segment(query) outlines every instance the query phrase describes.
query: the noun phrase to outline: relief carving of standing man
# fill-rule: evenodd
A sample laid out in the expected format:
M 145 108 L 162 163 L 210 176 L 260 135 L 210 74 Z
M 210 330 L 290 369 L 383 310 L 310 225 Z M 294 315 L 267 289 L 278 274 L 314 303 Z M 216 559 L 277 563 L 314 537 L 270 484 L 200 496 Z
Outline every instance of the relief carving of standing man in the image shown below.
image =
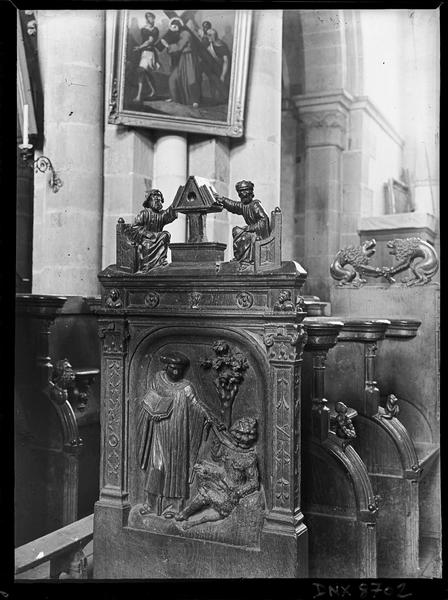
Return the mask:
M 243 268 L 254 263 L 254 245 L 256 240 L 265 239 L 270 236 L 270 225 L 268 216 L 265 212 L 259 200 L 255 199 L 253 191 L 255 185 L 250 181 L 242 180 L 237 183 L 235 187 L 241 201 L 234 201 L 225 197 L 216 195 L 216 201 L 230 212 L 237 214 L 242 215 L 246 223 L 246 227 L 237 227 L 232 228 L 234 260 L 238 261 Z
M 183 508 L 184 502 L 189 496 L 189 488 L 193 475 L 193 467 L 196 461 L 206 425 L 211 422 L 205 410 L 200 404 L 193 384 L 183 377 L 190 364 L 188 357 L 179 352 L 169 352 L 159 357 L 166 369 L 156 373 L 143 400 L 138 420 L 137 431 L 137 448 L 140 467 L 146 472 L 145 485 L 145 500 L 140 512 L 143 516 L 152 512 L 170 519 Z
M 127 235 L 130 241 L 137 245 L 138 251 L 139 265 L 138 272 L 148 272 L 156 267 L 165 266 L 167 263 L 167 253 L 170 240 L 170 233 L 162 230 L 164 226 L 174 221 L 177 217 L 176 211 L 170 206 L 167 210 L 162 210 L 164 200 L 161 192 L 156 189 L 151 189 L 145 193 L 144 209 L 136 216 L 133 224 L 127 229 Z

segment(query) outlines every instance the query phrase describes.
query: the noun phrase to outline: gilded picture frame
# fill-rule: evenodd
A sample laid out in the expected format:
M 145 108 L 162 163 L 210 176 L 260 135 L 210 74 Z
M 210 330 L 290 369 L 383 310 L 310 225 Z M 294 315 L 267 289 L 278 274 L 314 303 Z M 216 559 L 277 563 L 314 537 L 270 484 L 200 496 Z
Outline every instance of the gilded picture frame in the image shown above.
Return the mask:
M 112 68 L 108 122 L 113 124 L 225 136 L 238 138 L 244 135 L 244 110 L 249 60 L 252 10 L 145 10 L 115 10 Z

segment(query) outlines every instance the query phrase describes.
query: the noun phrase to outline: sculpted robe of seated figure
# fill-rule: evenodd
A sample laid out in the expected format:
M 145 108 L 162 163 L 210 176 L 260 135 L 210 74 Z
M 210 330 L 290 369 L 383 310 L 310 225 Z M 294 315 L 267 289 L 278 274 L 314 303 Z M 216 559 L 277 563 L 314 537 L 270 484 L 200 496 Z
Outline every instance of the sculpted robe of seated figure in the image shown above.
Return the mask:
M 167 253 L 170 240 L 170 233 L 162 230 L 164 226 L 174 221 L 177 217 L 177 213 L 171 206 L 164 210 L 162 208 L 164 200 L 161 192 L 156 189 L 151 189 L 145 193 L 144 209 L 136 216 L 133 224 L 128 227 L 126 233 L 129 240 L 138 247 L 138 261 L 139 265 L 138 272 L 145 273 L 155 268 L 167 265 Z
M 160 356 L 160 360 L 165 366 L 165 370 L 156 372 L 142 401 L 137 426 L 137 449 L 140 466 L 145 472 L 145 501 L 140 511 L 142 515 L 154 513 L 170 519 L 183 508 L 184 501 L 189 497 L 189 488 L 193 474 L 193 467 L 196 461 L 206 427 L 210 422 L 208 415 L 198 399 L 197 393 L 192 383 L 183 377 L 189 366 L 189 359 L 180 352 L 171 352 Z
M 215 196 L 216 202 L 224 207 L 230 212 L 237 214 L 242 215 L 246 223 L 246 227 L 235 226 L 232 231 L 234 260 L 238 261 L 243 268 L 254 263 L 254 245 L 256 240 L 264 239 L 268 238 L 271 232 L 269 219 L 259 200 L 254 198 L 254 184 L 250 181 L 243 180 L 237 183 L 235 187 L 241 201 L 234 201 L 228 198 L 217 195 Z

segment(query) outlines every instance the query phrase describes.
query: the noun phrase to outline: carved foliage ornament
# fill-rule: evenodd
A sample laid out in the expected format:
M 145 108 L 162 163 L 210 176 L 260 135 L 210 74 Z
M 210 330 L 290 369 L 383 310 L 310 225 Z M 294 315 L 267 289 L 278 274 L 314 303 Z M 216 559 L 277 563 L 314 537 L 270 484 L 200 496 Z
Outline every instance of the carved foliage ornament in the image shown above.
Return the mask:
M 202 361 L 201 366 L 206 369 L 212 369 L 216 372 L 217 376 L 214 380 L 214 384 L 221 404 L 221 415 L 228 428 L 231 426 L 231 415 L 233 403 L 238 392 L 240 385 L 244 380 L 244 374 L 249 367 L 249 363 L 244 355 L 230 348 L 229 344 L 223 340 L 219 340 L 213 344 L 213 349 L 216 357 Z
M 307 340 L 307 334 L 304 325 L 300 324 L 291 327 L 270 325 L 265 327 L 265 332 L 263 338 L 265 345 L 268 349 L 268 358 L 271 360 L 284 360 L 291 361 L 300 359 Z
M 126 343 L 129 337 L 129 333 L 123 324 L 112 322 L 100 326 L 98 335 L 103 342 L 103 350 L 107 353 L 123 353 L 126 347 Z
M 121 404 L 120 400 L 121 394 L 121 364 L 119 359 L 109 359 L 106 365 L 108 386 L 107 399 L 106 431 L 108 447 L 105 449 L 106 453 L 106 459 L 108 482 L 114 485 L 119 485 L 119 478 L 120 456 L 119 451 L 121 420 Z
M 289 471 L 291 459 L 290 452 L 290 434 L 289 430 L 290 412 L 290 376 L 289 369 L 277 369 L 276 374 L 275 392 L 276 404 L 275 447 L 275 463 L 276 473 L 275 496 L 279 505 L 284 506 L 288 505 L 290 497 L 290 490 Z
M 308 128 L 318 127 L 319 128 L 337 128 L 345 131 L 346 123 L 346 118 L 345 114 L 339 111 L 320 111 L 318 112 L 309 112 L 300 114 L 300 122 Z

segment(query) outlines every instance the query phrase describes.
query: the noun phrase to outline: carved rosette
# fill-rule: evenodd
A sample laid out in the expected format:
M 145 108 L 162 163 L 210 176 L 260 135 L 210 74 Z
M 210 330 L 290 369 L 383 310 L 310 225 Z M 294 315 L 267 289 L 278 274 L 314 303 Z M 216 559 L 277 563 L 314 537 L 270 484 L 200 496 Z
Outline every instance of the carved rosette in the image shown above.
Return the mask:
M 249 292 L 243 291 L 238 294 L 236 300 L 237 304 L 240 308 L 247 309 L 252 307 L 254 300 L 252 294 Z
M 145 305 L 150 308 L 155 308 L 159 305 L 160 299 L 160 295 L 156 292 L 148 292 L 145 297 L 144 300 Z

